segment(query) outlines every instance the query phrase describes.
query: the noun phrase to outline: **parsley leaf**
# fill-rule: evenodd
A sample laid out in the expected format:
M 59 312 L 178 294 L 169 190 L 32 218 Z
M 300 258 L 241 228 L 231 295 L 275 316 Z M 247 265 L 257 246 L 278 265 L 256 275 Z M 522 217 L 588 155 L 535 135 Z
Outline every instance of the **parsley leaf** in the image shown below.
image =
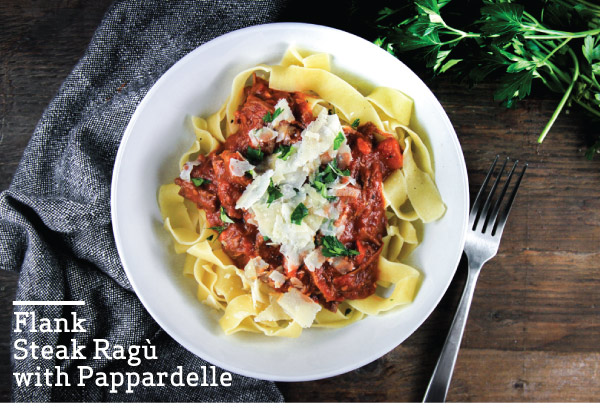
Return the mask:
M 214 239 L 214 235 L 211 234 L 211 235 L 207 237 L 207 239 L 208 241 L 212 241 Z
M 329 163 L 328 164 L 323 171 L 319 172 L 316 176 L 313 184 L 318 191 L 322 190 L 322 186 L 315 186 L 314 183 L 319 182 L 325 184 L 329 184 L 335 181 L 337 177 L 335 176 L 350 176 L 350 170 L 340 170 L 337 165 L 337 160 L 334 160 Z
M 340 170 L 337 165 L 337 160 L 334 159 L 334 160 L 329 163 L 328 164 L 328 168 L 332 170 L 333 172 L 339 176 L 350 176 L 350 170 L 348 169 L 344 170 Z
M 278 158 L 279 158 L 285 161 L 288 160 L 291 155 L 297 151 L 297 147 L 293 146 L 280 145 L 275 151 L 275 153 L 279 153 Z
M 331 196 L 327 194 L 327 186 L 323 182 L 315 180 L 314 182 L 313 180 L 312 186 L 326 199 L 331 202 L 337 200 L 337 196 Z
M 264 156 L 264 152 L 259 148 L 260 149 L 255 149 L 251 147 L 248 147 L 246 156 L 250 163 L 254 165 L 258 164 L 263 160 Z
M 273 180 L 271 178 L 270 182 L 267 190 L 268 196 L 267 202 L 269 208 L 271 204 L 271 203 L 276 200 L 282 197 L 283 195 L 279 189 L 273 184 Z
M 234 223 L 234 222 L 226 213 L 223 207 L 221 207 L 220 210 L 220 218 L 223 222 L 228 223 Z
M 511 107 L 515 98 L 521 99 L 530 94 L 533 77 L 534 75 L 532 71 L 527 70 L 516 73 L 505 73 L 503 80 L 503 88 L 497 90 L 493 98 L 498 101 L 505 101 L 506 107 Z
M 208 228 L 211 229 L 217 232 L 218 233 L 217 238 L 219 238 L 220 234 L 228 228 L 225 226 L 213 226 Z
M 271 240 L 270 239 L 268 236 L 267 236 L 263 236 L 263 240 L 265 243 Z
M 360 120 L 361 119 L 357 118 L 351 123 L 351 127 L 355 129 L 357 129 L 360 124 Z
M 351 308 L 347 308 L 344 313 L 345 317 L 346 316 L 353 311 L 352 310 Z
M 321 252 L 325 257 L 348 256 L 359 255 L 359 252 L 356 250 L 348 249 L 338 240 L 336 236 L 324 236 L 321 241 L 322 248 Z
M 587 35 L 584 40 L 584 44 L 582 46 L 582 52 L 587 62 L 591 64 L 593 61 L 600 60 L 600 44 L 596 45 L 595 44 L 600 42 L 600 37 L 597 37 L 595 41 L 591 35 Z
M 335 138 L 334 141 L 333 149 L 336 150 L 338 150 L 344 141 L 346 140 L 345 135 L 341 132 L 339 132 Z
M 324 184 L 328 184 L 333 182 L 336 178 L 335 174 L 327 165 L 324 170 L 318 173 L 317 174 L 315 178 L 315 182 L 320 182 Z M 314 187 L 318 189 L 320 188 Z
M 302 219 L 308 215 L 308 210 L 304 204 L 300 203 L 294 210 L 291 215 L 291 221 L 292 223 L 297 225 L 301 225 Z
M 490 4 L 482 7 L 480 11 L 483 18 L 483 23 L 481 27 L 482 32 L 494 37 L 496 42 L 503 42 L 511 40 L 521 29 L 524 8 L 522 5 L 514 3 L 499 3 L 495 4 Z
M 211 183 L 211 180 L 202 178 L 191 178 L 192 183 L 197 187 L 198 187 L 205 183 Z
M 275 118 L 279 116 L 283 111 L 283 109 L 282 108 L 278 108 L 273 112 L 275 113 L 271 113 L 269 112 L 263 116 L 263 120 L 265 123 L 269 123 L 273 122 Z

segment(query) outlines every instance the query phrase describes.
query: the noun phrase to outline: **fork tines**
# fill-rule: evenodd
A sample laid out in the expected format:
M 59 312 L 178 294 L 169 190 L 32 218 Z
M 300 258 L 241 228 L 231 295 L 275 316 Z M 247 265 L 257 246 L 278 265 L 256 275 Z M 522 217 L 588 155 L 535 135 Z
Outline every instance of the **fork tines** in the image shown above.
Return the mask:
M 519 174 L 515 184 L 502 210 L 500 210 L 503 200 L 506 194 L 519 161 L 515 161 L 505 178 L 505 181 L 501 191 L 493 203 L 494 196 L 497 188 L 506 168 L 509 158 L 505 159 L 497 175 L 486 198 L 485 193 L 489 182 L 493 175 L 498 161 L 499 156 L 497 155 L 485 178 L 483 183 L 476 197 L 471 211 L 469 223 L 472 230 L 484 233 L 491 231 L 491 236 L 501 235 L 507 218 L 510 211 L 523 176 L 528 166 L 526 162 Z

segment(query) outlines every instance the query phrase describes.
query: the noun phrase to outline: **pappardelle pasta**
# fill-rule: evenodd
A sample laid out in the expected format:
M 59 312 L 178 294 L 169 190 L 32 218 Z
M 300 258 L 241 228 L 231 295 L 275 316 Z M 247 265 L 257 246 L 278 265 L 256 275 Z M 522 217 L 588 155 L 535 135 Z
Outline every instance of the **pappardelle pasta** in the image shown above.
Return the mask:
M 421 283 L 421 274 L 414 268 L 401 262 L 419 243 L 414 221 L 431 222 L 444 215 L 445 206 L 436 187 L 430 154 L 419 136 L 409 128 L 413 104 L 411 99 L 396 89 L 376 87 L 366 96 L 331 71 L 329 54 L 303 53 L 289 47 L 279 65 L 257 65 L 235 76 L 229 97 L 220 110 L 207 118 L 192 117 L 196 140 L 179 161 L 180 175 L 174 183 L 160 186 L 159 203 L 165 226 L 172 236 L 176 253 L 185 254 L 184 274 L 196 278 L 198 300 L 223 313 L 218 323 L 226 334 L 247 331 L 273 336 L 296 337 L 307 327 L 342 327 L 361 319 L 412 302 Z M 375 293 L 377 285 L 394 288 L 387 299 Z

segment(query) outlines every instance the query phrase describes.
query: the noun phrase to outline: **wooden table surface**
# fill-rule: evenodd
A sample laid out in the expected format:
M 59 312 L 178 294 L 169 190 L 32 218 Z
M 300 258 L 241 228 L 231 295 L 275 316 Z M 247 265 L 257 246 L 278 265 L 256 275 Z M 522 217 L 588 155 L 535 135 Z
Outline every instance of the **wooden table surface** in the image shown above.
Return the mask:
M 538 145 L 536 139 L 557 104 L 556 96 L 539 93 L 512 110 L 501 109 L 492 99 L 494 84 L 487 83 L 470 90 L 447 79 L 424 78 L 444 106 L 460 139 L 468 170 L 472 197 L 496 153 L 527 161 L 529 167 L 507 225 L 498 255 L 484 267 L 478 283 L 447 401 L 600 401 L 600 275 L 600 158 L 590 162 L 584 158 L 585 141 L 599 134 L 576 107 L 560 116 L 543 145 Z M 30 136 L 45 107 L 82 54 L 110 1 L 65 1 L 3 0 L 0 4 L 0 134 L 0 191 L 7 188 Z M 420 401 L 446 335 L 465 280 L 465 260 L 439 306 L 420 328 L 400 346 L 378 360 L 353 372 L 320 381 L 278 384 L 288 401 Z M 0 272 L 0 400 L 9 401 L 11 379 L 9 341 L 12 305 L 17 283 L 17 273 Z

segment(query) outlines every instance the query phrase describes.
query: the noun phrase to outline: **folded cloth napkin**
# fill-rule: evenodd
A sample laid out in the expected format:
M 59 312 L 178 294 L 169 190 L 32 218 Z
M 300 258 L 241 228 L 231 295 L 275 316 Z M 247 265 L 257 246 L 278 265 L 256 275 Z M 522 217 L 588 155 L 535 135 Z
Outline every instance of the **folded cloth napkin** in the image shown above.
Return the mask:
M 179 59 L 206 41 L 232 30 L 276 20 L 284 8 L 285 1 L 195 1 L 130 0 L 115 2 L 106 13 L 85 54 L 65 81 L 37 126 L 9 189 L 0 195 L 0 267 L 5 270 L 20 271 L 16 301 L 84 300 L 83 306 L 15 306 L 15 312 L 35 312 L 37 318 L 71 318 L 71 311 L 86 321 L 86 332 L 40 333 L 21 326 L 21 332 L 13 332 L 17 325 L 14 316 L 11 336 L 13 373 L 23 373 L 50 370 L 54 376 L 48 387 L 42 374 L 42 386 L 17 384 L 13 377 L 13 401 L 283 401 L 274 383 L 233 375 L 230 387 L 209 387 L 173 386 L 169 381 L 163 386 L 133 388 L 132 393 L 126 393 L 123 387 L 113 391 L 96 380 L 87 380 L 85 386 L 78 386 L 81 365 L 106 375 L 130 372 L 156 374 L 160 372 L 175 373 L 181 365 L 185 374 L 192 371 L 200 374 L 209 364 L 186 350 L 168 336 L 151 318 L 134 293 L 121 265 L 112 233 L 109 202 L 113 163 L 124 131 L 136 107 L 157 79 Z M 126 347 L 150 343 L 156 347 L 156 360 L 143 360 L 139 366 L 131 366 L 124 360 L 94 359 L 91 352 L 95 338 Z M 88 346 L 81 359 L 31 358 L 32 351 L 15 349 L 14 344 L 61 345 L 71 346 L 73 338 L 76 344 Z M 59 371 L 67 374 L 70 386 L 54 387 Z M 216 369 L 217 377 L 224 370 Z

